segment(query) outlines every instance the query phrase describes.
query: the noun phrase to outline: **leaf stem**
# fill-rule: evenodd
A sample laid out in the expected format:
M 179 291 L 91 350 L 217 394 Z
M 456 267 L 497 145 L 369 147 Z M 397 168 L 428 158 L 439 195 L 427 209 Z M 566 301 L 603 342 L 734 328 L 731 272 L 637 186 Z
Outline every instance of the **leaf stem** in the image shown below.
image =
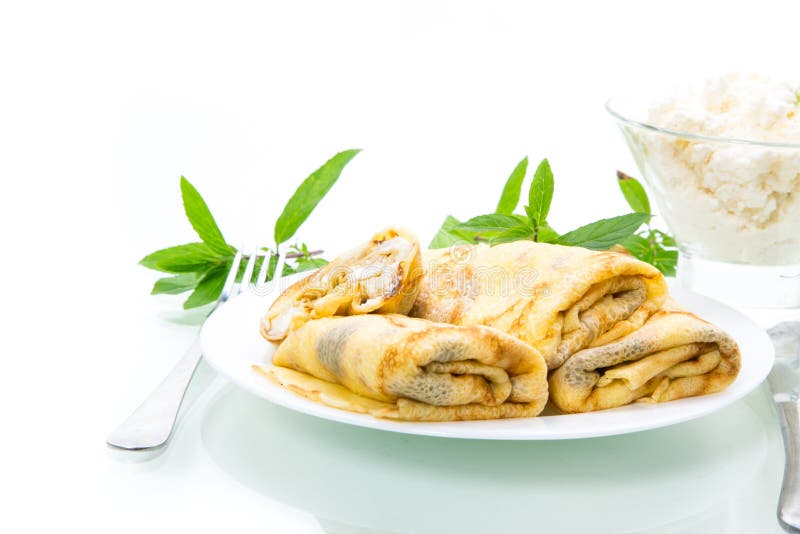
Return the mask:
M 324 250 L 320 249 L 318 250 L 309 251 L 307 254 L 299 252 L 288 253 L 285 255 L 286 259 L 295 259 L 308 256 L 308 257 L 320 255 L 324 253 Z
M 293 252 L 285 254 L 285 259 L 296 259 L 306 257 L 306 254 L 299 252 Z M 323 248 L 317 250 L 309 251 L 307 255 L 310 257 L 322 255 L 324 252 Z M 275 254 L 277 257 L 280 253 L 276 250 Z M 250 257 L 249 256 L 244 257 Z

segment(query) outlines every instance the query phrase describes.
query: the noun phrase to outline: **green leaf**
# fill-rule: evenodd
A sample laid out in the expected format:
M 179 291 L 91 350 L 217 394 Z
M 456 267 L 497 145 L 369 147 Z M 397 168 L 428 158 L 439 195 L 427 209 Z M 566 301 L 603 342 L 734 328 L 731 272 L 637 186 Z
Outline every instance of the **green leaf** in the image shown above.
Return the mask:
M 187 217 L 200 238 L 204 242 L 213 250 L 222 255 L 234 254 L 235 250 L 227 244 L 212 215 L 207 205 L 200 194 L 196 189 L 185 177 L 181 176 L 180 184 L 184 209 Z
M 291 267 L 292 273 L 302 272 L 318 268 L 328 263 L 328 260 L 320 257 L 312 257 L 306 243 L 292 245 L 289 249 L 295 254 L 300 254 L 300 256 L 293 258 L 294 267 L 287 263 L 284 264 L 284 276 L 291 273 L 287 273 L 287 266 Z M 270 273 L 269 278 L 271 279 L 276 263 L 271 264 L 269 268 Z
M 529 202 L 526 211 L 535 229 L 545 222 L 549 211 L 554 189 L 554 182 L 553 175 L 548 160 L 544 159 L 539 165 L 536 170 L 529 191 Z
M 460 224 L 457 228 L 463 230 L 467 230 L 473 232 L 487 232 L 502 231 L 517 226 L 522 222 L 518 216 L 499 214 L 487 214 L 474 217 L 465 222 Z
M 654 256 L 652 264 L 662 272 L 666 276 L 674 277 L 676 274 L 676 269 L 678 258 L 678 250 L 667 250 L 658 246 L 654 252 Z
M 309 257 L 307 258 L 298 258 L 295 262 L 295 272 L 301 272 L 310 270 L 318 268 L 325 265 L 329 262 L 323 258 L 313 257 Z
M 633 256 L 642 261 L 652 264 L 654 259 L 653 249 L 650 240 L 642 236 L 633 234 L 620 241 L 620 244 L 628 250 Z
M 496 209 L 496 213 L 500 214 L 511 215 L 516 208 L 520 198 L 521 187 L 527 171 L 528 162 L 528 158 L 526 157 L 519 162 L 507 180 Z
M 579 246 L 596 250 L 604 250 L 618 243 L 631 235 L 648 219 L 649 215 L 644 213 L 633 213 L 600 220 L 566 233 L 557 240 L 560 245 Z
M 536 214 L 532 208 L 527 205 L 523 207 L 531 224 L 533 224 L 534 219 L 535 221 Z
M 446 248 L 456 244 L 469 243 L 474 242 L 475 233 L 459 229 L 460 221 L 452 216 L 448 215 L 429 245 L 430 249 Z
M 195 273 L 185 273 L 181 274 L 162 278 L 156 281 L 151 291 L 151 295 L 162 294 L 168 294 L 173 295 L 182 293 L 193 289 L 201 278 Z
M 205 243 L 191 243 L 172 247 L 155 251 L 138 262 L 147 268 L 170 273 L 177 273 L 205 271 L 214 265 L 220 263 L 224 258 L 214 251 Z
M 505 230 L 490 239 L 490 244 L 493 245 L 527 239 L 532 240 L 534 236 L 534 230 L 529 225 L 525 224 L 512 227 Z
M 674 238 L 670 235 L 662 231 L 653 229 L 652 232 L 654 234 L 659 238 L 661 244 L 666 247 L 676 247 L 677 244 Z
M 194 291 L 183 304 L 184 309 L 196 308 L 215 301 L 219 296 L 225 283 L 230 266 L 226 263 L 217 266 L 211 269 L 201 278 Z
M 545 223 L 539 226 L 538 231 L 538 237 L 537 241 L 544 243 L 556 243 L 560 236 L 559 233 L 554 230 L 550 225 L 545 222 Z
M 290 239 L 336 182 L 344 168 L 361 150 L 355 149 L 341 152 L 335 155 L 303 181 L 289 200 L 275 223 L 274 236 L 277 245 Z
M 619 187 L 628 203 L 634 212 L 651 214 L 651 206 L 646 192 L 640 182 L 634 178 L 618 170 L 617 174 Z
M 654 235 L 656 231 L 652 231 L 649 238 L 639 235 L 632 235 L 625 239 L 620 243 L 633 255 L 638 259 L 648 263 L 656 267 L 666 276 L 675 276 L 678 254 L 678 250 L 670 250 L 666 249 L 657 242 Z
M 283 277 L 299 272 L 289 263 L 284 263 L 282 273 L 282 277 Z M 271 267 L 269 274 L 269 280 L 271 280 L 274 275 L 275 269 L 277 265 Z

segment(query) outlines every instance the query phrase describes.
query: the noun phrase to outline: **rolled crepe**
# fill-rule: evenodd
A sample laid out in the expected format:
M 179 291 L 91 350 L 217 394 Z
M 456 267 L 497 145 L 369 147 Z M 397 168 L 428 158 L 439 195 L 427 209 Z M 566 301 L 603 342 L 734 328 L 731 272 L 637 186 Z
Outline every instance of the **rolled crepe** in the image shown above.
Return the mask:
M 662 274 L 654 267 L 625 254 L 524 241 L 491 246 L 485 245 L 465 245 L 425 252 L 423 259 L 424 274 L 420 293 L 410 313 L 414 317 L 462 325 L 489 325 L 508 333 L 535 347 L 542 355 L 550 369 L 557 368 L 571 355 L 584 348 L 604 345 L 639 328 L 666 301 L 667 287 Z
M 267 340 L 278 341 L 286 337 L 288 333 L 310 320 L 323 317 L 372 313 L 408 313 L 418 293 L 421 274 L 421 257 L 418 239 L 414 235 L 397 228 L 387 228 L 373 236 L 369 241 L 339 257 L 286 289 L 272 305 L 261 321 L 261 333 Z
M 562 411 L 572 413 L 599 410 L 625 405 L 634 401 L 661 402 L 722 391 L 735 380 L 740 368 L 740 355 L 737 343 L 721 329 L 670 303 L 669 307 L 653 315 L 644 326 L 619 340 L 606 345 L 582 350 L 571 356 L 549 378 L 552 403 Z
M 546 366 L 538 352 L 528 345 L 498 330 L 481 326 L 464 327 L 434 323 L 399 315 L 362 315 L 321 319 L 308 322 L 288 336 L 273 355 L 274 368 L 255 367 L 295 393 L 335 407 L 385 418 L 420 421 L 442 421 L 536 416 L 547 402 Z

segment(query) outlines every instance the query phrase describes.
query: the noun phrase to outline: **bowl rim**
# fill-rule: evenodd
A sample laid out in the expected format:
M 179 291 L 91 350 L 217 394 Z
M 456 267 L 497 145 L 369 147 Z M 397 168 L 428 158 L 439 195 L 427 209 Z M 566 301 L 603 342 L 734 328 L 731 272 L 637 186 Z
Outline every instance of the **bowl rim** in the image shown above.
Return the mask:
M 771 148 L 777 148 L 800 149 L 800 142 L 795 143 L 791 142 L 777 141 L 761 141 L 750 139 L 717 136 L 695 133 L 667 128 L 658 126 L 642 121 L 638 121 L 626 116 L 617 110 L 613 103 L 621 97 L 611 97 L 605 101 L 605 109 L 613 118 L 619 122 L 636 127 L 672 136 L 686 139 L 708 141 L 720 143 L 730 143 Z

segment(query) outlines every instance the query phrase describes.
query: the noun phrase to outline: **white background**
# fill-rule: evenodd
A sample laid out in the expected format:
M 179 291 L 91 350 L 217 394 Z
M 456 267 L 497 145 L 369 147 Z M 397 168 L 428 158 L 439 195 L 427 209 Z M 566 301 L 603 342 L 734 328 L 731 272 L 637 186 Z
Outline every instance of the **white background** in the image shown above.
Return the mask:
M 339 149 L 364 148 L 298 235 L 312 246 L 337 251 L 387 224 L 403 224 L 427 242 L 447 212 L 462 217 L 492 210 L 507 175 L 522 156 L 549 157 L 557 179 L 551 222 L 561 230 L 626 210 L 613 180 L 616 168 L 636 172 L 625 145 L 603 108 L 605 99 L 640 80 L 698 80 L 730 70 L 758 70 L 799 83 L 798 1 L 702 2 L 697 0 L 661 2 L 262 2 L 3 2 L 0 7 L 0 204 L 4 290 L 0 389 L 3 423 L 1 485 L 10 490 L 0 520 L 29 528 L 81 523 L 87 529 L 121 532 L 168 526 L 218 528 L 237 516 L 234 527 L 270 525 L 270 516 L 245 514 L 253 497 L 186 458 L 172 459 L 167 469 L 127 470 L 108 456 L 104 436 L 159 381 L 192 338 L 195 326 L 181 326 L 180 299 L 147 296 L 155 276 L 135 263 L 155 248 L 195 240 L 180 206 L 178 178 L 185 174 L 205 196 L 228 240 L 238 244 L 270 243 L 272 223 L 297 183 Z

